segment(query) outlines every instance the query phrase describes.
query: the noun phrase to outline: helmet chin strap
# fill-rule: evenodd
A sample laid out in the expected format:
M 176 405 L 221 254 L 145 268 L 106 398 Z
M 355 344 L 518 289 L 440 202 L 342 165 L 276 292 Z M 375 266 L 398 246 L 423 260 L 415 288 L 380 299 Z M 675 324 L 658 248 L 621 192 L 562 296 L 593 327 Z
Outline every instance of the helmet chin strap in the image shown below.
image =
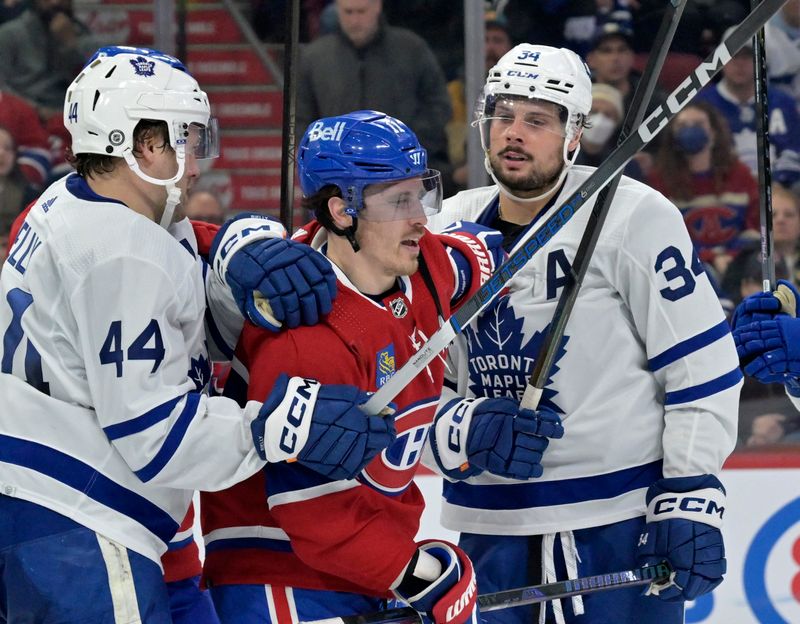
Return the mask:
M 162 215 L 159 224 L 163 228 L 168 229 L 172 222 L 175 209 L 180 202 L 181 190 L 177 186 L 177 182 L 183 177 L 185 169 L 185 146 L 182 143 L 175 148 L 175 152 L 178 165 L 177 173 L 171 178 L 166 180 L 155 178 L 141 171 L 138 162 L 130 151 L 125 151 L 124 158 L 130 169 L 139 177 L 143 180 L 152 184 L 165 187 L 167 192 L 167 197 Z
M 557 179 L 550 189 L 534 197 L 521 197 L 517 195 L 497 178 L 490 162 L 488 150 L 485 151 L 486 156 L 484 162 L 485 167 L 491 178 L 495 183 L 503 194 L 513 200 L 525 203 L 531 203 L 552 196 L 559 189 L 565 178 L 569 169 L 574 163 L 580 150 L 580 143 L 576 148 L 573 153 L 571 158 L 568 158 L 568 148 L 569 142 L 565 140 L 563 146 L 563 150 L 562 155 L 563 163 L 561 171 Z

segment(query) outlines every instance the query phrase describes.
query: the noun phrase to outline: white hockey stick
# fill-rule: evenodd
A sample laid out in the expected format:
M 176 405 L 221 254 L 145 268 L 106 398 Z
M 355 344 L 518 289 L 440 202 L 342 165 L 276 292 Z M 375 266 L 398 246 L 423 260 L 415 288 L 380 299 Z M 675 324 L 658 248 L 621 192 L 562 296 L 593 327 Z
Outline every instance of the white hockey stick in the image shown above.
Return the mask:
M 378 414 L 418 374 L 489 304 L 511 278 L 571 219 L 575 212 L 621 171 L 632 157 L 653 139 L 720 70 L 787 0 L 764 0 L 740 24 L 667 98 L 666 102 L 652 111 L 635 132 L 625 139 L 567 201 L 537 229 L 527 232 L 519 247 L 478 290 L 421 348 L 418 352 L 389 379 L 363 406 L 365 413 Z

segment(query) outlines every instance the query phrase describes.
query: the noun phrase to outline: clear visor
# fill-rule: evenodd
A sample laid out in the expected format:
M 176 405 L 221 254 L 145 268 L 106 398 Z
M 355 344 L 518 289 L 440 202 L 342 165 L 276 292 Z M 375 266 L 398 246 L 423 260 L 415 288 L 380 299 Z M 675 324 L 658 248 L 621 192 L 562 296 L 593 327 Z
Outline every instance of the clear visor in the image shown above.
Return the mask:
M 529 133 L 535 136 L 544 133 L 553 134 L 563 137 L 567 136 L 567 125 L 562 119 L 562 106 L 546 100 L 515 95 L 501 94 L 497 95 L 487 95 L 483 102 L 483 106 L 475 123 L 479 126 L 484 147 L 490 145 L 490 139 L 493 134 L 501 134 L 512 128 L 518 131 Z
M 192 154 L 199 160 L 217 158 L 219 155 L 219 129 L 217 117 L 210 117 L 208 125 L 204 126 L 194 123 L 188 124 L 177 122 L 175 124 L 175 134 L 177 144 L 184 143 L 186 154 Z
M 370 185 L 363 191 L 364 208 L 358 213 L 358 217 L 368 221 L 381 222 L 415 219 L 432 216 L 440 212 L 442 203 L 442 184 L 440 171 L 429 169 L 424 175 L 395 182 Z

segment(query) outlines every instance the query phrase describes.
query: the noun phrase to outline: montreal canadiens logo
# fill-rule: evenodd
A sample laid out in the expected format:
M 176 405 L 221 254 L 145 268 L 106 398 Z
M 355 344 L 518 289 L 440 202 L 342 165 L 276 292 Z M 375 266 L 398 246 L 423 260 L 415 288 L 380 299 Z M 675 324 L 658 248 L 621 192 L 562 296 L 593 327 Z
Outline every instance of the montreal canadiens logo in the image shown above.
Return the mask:
M 800 622 L 800 498 L 796 498 L 780 509 L 769 518 L 755 535 L 746 556 L 744 567 L 744 586 L 747 602 L 760 623 L 765 624 L 787 624 L 791 622 Z M 788 576 L 786 570 L 793 571 Z
M 407 315 L 408 311 L 407 305 L 402 297 L 398 297 L 389 302 L 389 307 L 392 313 L 395 317 L 399 319 L 403 318 Z

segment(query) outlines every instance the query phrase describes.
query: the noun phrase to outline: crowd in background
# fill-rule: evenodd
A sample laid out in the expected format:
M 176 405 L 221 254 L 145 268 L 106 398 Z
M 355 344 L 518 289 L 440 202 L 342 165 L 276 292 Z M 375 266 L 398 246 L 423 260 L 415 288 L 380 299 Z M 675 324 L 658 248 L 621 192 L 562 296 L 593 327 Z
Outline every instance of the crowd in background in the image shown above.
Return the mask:
M 406 121 L 429 151 L 431 166 L 442 170 L 446 197 L 467 186 L 465 141 L 473 115 L 474 97 L 465 92 L 463 3 L 438 0 L 302 0 L 301 51 L 298 73 L 297 124 L 300 132 L 313 119 L 371 107 Z M 761 288 L 759 203 L 752 47 L 746 45 L 723 69 L 719 78 L 705 88 L 667 127 L 661 136 L 630 162 L 625 173 L 655 187 L 679 207 L 696 246 L 697 257 L 716 286 L 724 307 L 730 312 L 743 297 Z M 72 0 L 7 0 L 0 7 L 0 240 L 3 246 L 13 219 L 48 183 L 70 170 L 61 106 L 67 84 L 99 42 L 74 14 Z M 486 70 L 517 43 L 527 42 L 572 48 L 584 57 L 593 75 L 593 103 L 577 163 L 597 166 L 612 152 L 666 4 L 652 0 L 501 0 L 486 4 L 485 36 Z M 767 26 L 774 252 L 777 277 L 800 283 L 800 0 L 789 0 Z M 651 104 L 655 107 L 750 11 L 750 0 L 689 0 Z M 783 388 L 747 384 L 743 392 L 741 446 L 800 440 L 800 419 L 783 395 Z M 282 43 L 287 0 L 252 0 L 251 19 L 255 32 L 268 44 Z M 212 193 L 198 190 L 189 214 L 216 222 L 224 217 L 220 202 Z M 748 399 L 773 401 L 768 412 L 748 407 Z

